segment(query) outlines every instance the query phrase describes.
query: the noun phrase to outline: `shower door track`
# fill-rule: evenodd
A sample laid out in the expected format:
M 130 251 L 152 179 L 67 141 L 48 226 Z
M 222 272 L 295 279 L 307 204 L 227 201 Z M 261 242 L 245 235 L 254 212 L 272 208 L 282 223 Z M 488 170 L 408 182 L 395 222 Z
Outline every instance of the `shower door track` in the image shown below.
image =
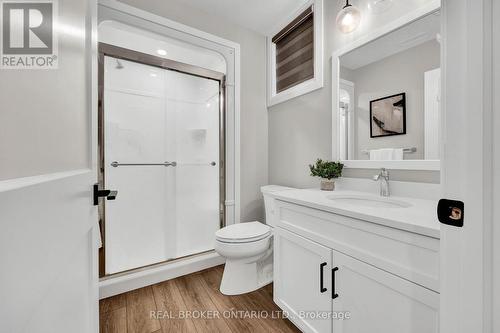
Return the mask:
M 105 176 L 104 125 L 104 57 L 107 56 L 165 69 L 203 78 L 214 80 L 219 82 L 219 199 L 219 212 L 220 228 L 224 227 L 226 223 L 225 198 L 225 157 L 226 153 L 225 146 L 225 114 L 226 110 L 225 87 L 225 74 L 196 66 L 128 49 L 105 43 L 99 42 L 98 49 L 98 144 L 99 157 L 98 160 L 99 165 L 98 180 L 100 188 L 103 188 L 105 183 Z M 105 274 L 105 250 L 106 246 L 105 241 L 105 200 L 100 200 L 98 208 L 99 214 L 99 223 L 102 242 L 102 246 L 99 250 L 99 278 L 109 277 L 134 272 L 169 262 L 180 260 L 200 255 L 200 254 L 215 251 L 211 250 L 171 259 L 146 265 L 123 271 L 110 274 Z M 213 162 L 209 164 L 214 166 Z

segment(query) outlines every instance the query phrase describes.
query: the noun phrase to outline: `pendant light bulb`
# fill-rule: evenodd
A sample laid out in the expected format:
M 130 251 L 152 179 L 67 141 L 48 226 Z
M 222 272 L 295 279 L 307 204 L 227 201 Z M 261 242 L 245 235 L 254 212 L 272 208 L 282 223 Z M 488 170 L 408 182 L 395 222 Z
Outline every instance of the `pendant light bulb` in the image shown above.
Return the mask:
M 343 33 L 349 33 L 355 30 L 359 26 L 361 19 L 361 14 L 358 8 L 350 4 L 348 0 L 346 0 L 346 4 L 338 14 L 336 20 L 337 26 L 339 30 Z

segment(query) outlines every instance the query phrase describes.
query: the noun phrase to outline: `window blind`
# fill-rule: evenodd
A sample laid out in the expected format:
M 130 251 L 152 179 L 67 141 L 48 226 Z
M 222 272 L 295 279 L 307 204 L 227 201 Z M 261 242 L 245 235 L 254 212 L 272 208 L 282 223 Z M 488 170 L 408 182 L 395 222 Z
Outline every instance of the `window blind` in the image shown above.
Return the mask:
M 271 39 L 276 46 L 276 92 L 278 93 L 310 79 L 314 78 L 314 21 L 313 8 L 312 6 L 307 9 Z

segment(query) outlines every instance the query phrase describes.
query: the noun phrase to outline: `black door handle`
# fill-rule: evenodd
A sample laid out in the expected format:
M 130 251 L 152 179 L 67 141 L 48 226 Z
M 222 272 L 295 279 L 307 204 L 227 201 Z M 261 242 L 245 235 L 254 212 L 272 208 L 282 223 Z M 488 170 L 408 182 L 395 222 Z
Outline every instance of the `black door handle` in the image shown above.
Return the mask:
M 334 267 L 332 270 L 332 299 L 334 299 L 338 297 L 339 296 L 335 291 L 335 272 L 338 271 L 338 267 Z
M 108 201 L 109 200 L 115 200 L 118 193 L 118 191 L 114 190 L 99 190 L 98 185 L 99 184 L 94 184 L 93 189 L 93 203 L 95 206 L 98 205 L 100 196 L 101 197 L 106 197 Z
M 115 200 L 118 193 L 118 191 L 116 190 L 110 190 L 108 195 L 106 197 L 107 200 Z
M 324 287 L 324 267 L 328 264 L 325 262 L 320 264 L 320 293 L 323 293 L 327 291 L 327 288 Z

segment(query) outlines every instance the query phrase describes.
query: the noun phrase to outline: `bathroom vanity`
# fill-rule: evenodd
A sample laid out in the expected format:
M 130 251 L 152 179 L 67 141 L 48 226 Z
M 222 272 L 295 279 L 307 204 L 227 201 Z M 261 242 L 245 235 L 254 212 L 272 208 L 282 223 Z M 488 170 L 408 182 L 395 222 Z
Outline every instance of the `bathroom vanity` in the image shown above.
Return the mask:
M 382 34 L 362 40 L 358 38 L 332 53 L 332 160 L 342 162 L 349 175 L 339 181 L 366 182 L 361 189 L 351 185 L 332 192 L 313 190 L 292 190 L 277 194 L 274 215 L 274 300 L 303 332 L 365 333 L 426 333 L 439 331 L 439 295 L 440 232 L 436 214 L 437 196 L 440 192 L 441 142 L 441 92 L 440 88 L 441 52 L 440 39 L 441 17 L 438 5 L 422 16 L 395 27 L 388 27 Z M 393 170 L 398 172 L 401 184 L 390 180 Z M 367 177 L 365 172 L 373 168 L 373 173 Z M 362 190 L 353 193 L 344 189 Z M 396 193 L 407 197 L 389 196 Z
M 424 333 L 438 331 L 439 312 L 439 224 L 435 216 L 435 201 L 411 198 L 390 197 L 386 198 L 361 192 L 341 191 L 328 192 L 316 190 L 292 190 L 279 193 L 275 196 L 276 206 L 273 216 L 275 220 L 274 237 L 274 301 L 303 332 L 369 332 L 400 333 L 407 332 Z

